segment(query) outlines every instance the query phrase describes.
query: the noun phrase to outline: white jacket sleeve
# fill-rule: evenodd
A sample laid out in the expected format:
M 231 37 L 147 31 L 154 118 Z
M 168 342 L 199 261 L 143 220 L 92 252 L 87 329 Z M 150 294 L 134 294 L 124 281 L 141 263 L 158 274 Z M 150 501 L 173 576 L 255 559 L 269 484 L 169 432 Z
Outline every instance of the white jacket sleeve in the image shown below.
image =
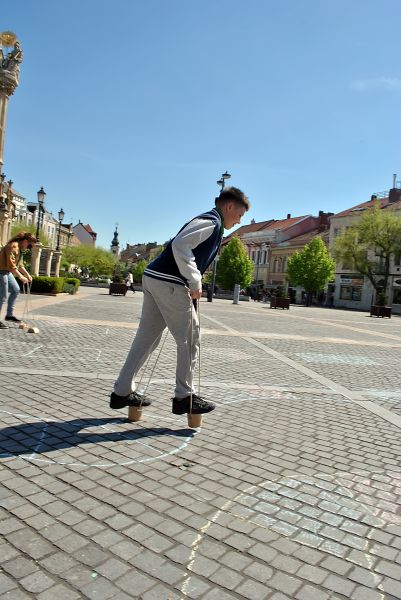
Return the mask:
M 210 237 L 214 230 L 215 225 L 211 220 L 203 219 L 194 219 L 177 235 L 172 244 L 172 249 L 175 261 L 181 274 L 188 282 L 191 291 L 201 290 L 201 274 L 197 267 L 193 251 L 198 245 Z

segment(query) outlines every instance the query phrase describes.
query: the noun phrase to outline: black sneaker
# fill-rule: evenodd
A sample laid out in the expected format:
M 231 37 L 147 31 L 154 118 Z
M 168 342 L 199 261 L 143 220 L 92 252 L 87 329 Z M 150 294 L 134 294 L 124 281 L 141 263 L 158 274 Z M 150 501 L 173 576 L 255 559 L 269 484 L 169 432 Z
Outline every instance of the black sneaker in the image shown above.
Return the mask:
M 0 321 L 0 329 L 8 329 L 8 326 L 4 323 Z
M 16 318 L 18 317 L 12 316 L 6 316 L 5 319 L 7 321 L 11 321 L 17 323 L 21 323 L 22 321 L 23 320 Z
M 202 414 L 210 412 L 215 409 L 215 404 L 214 404 L 203 399 L 195 394 L 192 394 L 192 414 Z M 191 396 L 186 397 L 181 399 L 177 398 L 172 398 L 172 412 L 179 415 L 191 412 L 190 408 L 190 404 Z
M 120 409 L 129 406 L 149 406 L 151 403 L 151 401 L 145 397 L 133 392 L 127 396 L 120 396 L 112 392 L 110 396 L 110 408 L 115 409 Z

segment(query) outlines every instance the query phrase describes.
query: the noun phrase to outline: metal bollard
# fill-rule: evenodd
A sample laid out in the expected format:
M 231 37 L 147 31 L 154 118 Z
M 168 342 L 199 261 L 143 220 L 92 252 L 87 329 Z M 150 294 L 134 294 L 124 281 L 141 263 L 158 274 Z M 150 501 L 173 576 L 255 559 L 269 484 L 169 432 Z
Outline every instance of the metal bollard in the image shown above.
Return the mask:
M 235 284 L 234 288 L 233 299 L 233 304 L 238 304 L 239 302 L 240 289 L 240 285 L 239 284 Z

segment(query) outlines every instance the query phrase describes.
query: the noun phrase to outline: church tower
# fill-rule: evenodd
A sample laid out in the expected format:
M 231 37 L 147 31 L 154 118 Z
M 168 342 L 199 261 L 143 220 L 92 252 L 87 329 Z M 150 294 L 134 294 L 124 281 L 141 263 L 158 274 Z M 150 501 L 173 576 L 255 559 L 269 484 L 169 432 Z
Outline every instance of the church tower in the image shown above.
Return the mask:
M 112 241 L 111 244 L 110 251 L 118 258 L 120 253 L 120 249 L 118 237 L 118 224 L 116 224 L 116 228 L 114 232 L 114 236 Z

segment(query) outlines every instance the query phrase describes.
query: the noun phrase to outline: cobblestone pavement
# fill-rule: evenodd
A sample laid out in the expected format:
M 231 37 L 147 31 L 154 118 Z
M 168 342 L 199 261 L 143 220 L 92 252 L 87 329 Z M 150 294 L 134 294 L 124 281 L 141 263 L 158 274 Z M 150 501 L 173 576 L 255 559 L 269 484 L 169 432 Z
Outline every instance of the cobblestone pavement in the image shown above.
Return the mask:
M 201 302 L 202 343 L 201 362 L 201 394 L 216 401 L 218 409 L 205 417 L 201 430 L 189 430 L 185 419 L 171 414 L 175 353 L 171 336 L 167 337 L 147 393 L 153 401 L 138 424 L 127 422 L 125 411 L 111 411 L 107 405 L 111 387 L 135 333 L 141 309 L 142 294 L 109 297 L 105 290 L 83 288 L 76 297 L 32 298 L 32 322 L 40 328 L 39 334 L 28 334 L 14 326 L 0 333 L 1 402 L 0 407 L 0 597 L 6 599 L 73 600 L 77 599 L 208 600 L 248 599 L 253 600 L 393 600 L 401 598 L 401 376 L 400 369 L 401 319 L 371 319 L 364 313 L 297 307 L 281 312 L 257 303 Z M 154 364 L 152 360 L 142 378 L 145 385 Z

